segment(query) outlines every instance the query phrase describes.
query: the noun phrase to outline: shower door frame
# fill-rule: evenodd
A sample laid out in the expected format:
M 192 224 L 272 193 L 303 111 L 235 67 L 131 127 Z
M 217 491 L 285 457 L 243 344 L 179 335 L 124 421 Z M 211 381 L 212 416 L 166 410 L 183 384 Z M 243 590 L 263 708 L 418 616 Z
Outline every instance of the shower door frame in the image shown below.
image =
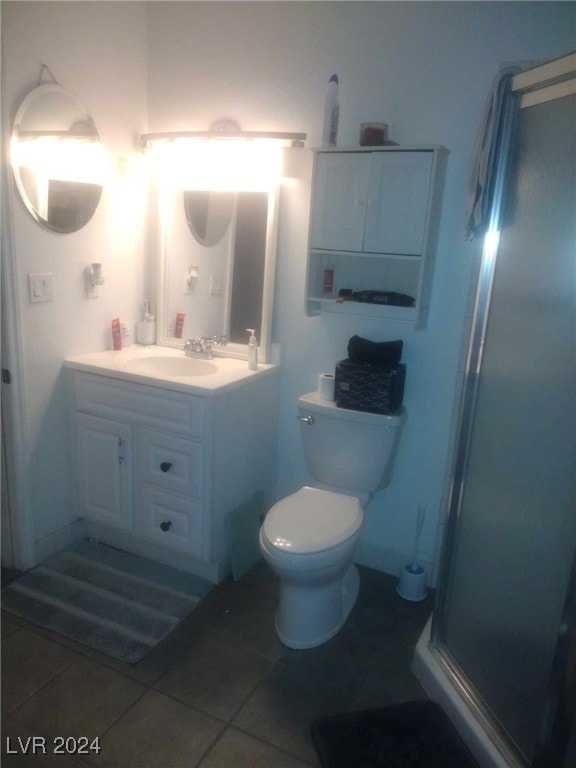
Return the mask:
M 500 147 L 491 212 L 482 250 L 474 310 L 471 322 L 461 401 L 447 509 L 447 516 L 435 609 L 433 614 L 429 649 L 440 668 L 504 761 L 505 766 L 526 766 L 526 761 L 504 731 L 443 643 L 458 529 L 462 514 L 463 494 L 471 441 L 486 332 L 496 263 L 503 202 L 517 110 L 576 93 L 576 52 L 517 75 L 513 78 L 510 92 L 507 97 L 500 129 Z M 576 556 L 575 552 L 552 668 L 544 711 L 531 768 L 548 768 L 552 765 L 560 766 L 568 746 L 571 730 L 574 726 L 574 712 L 576 684 L 576 644 L 573 639 L 576 632 Z

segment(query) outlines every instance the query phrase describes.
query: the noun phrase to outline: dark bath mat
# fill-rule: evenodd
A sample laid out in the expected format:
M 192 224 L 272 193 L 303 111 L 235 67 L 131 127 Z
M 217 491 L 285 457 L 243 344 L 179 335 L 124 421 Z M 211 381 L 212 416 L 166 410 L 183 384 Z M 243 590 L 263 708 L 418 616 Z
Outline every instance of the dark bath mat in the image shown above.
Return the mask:
M 173 630 L 213 587 L 208 581 L 153 561 L 88 540 L 79 542 L 16 579 L 2 589 L 2 607 L 11 613 L 128 663 L 136 663 Z
M 479 768 L 477 763 L 440 706 L 428 699 L 329 717 L 317 720 L 312 725 L 312 736 L 322 768 Z

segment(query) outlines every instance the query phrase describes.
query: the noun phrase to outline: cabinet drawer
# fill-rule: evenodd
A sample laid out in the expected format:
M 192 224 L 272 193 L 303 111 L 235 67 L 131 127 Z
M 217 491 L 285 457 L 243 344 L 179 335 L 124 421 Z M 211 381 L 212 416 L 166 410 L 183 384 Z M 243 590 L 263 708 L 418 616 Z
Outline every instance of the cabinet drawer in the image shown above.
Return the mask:
M 135 436 L 135 454 L 136 482 L 151 484 L 184 496 L 201 498 L 203 494 L 204 462 L 204 446 L 200 443 L 145 429 L 139 429 Z
M 140 535 L 170 547 L 178 548 L 198 557 L 202 557 L 202 508 L 200 504 L 189 500 L 180 498 L 148 486 L 143 486 L 139 495 L 139 516 L 137 522 L 137 531 Z
M 76 405 L 78 410 L 112 419 L 159 428 L 177 434 L 203 438 L 205 422 L 205 406 L 203 398 L 195 395 L 186 395 L 166 390 L 159 390 L 143 385 L 123 382 L 117 383 L 112 379 L 102 376 L 75 372 L 74 379 Z

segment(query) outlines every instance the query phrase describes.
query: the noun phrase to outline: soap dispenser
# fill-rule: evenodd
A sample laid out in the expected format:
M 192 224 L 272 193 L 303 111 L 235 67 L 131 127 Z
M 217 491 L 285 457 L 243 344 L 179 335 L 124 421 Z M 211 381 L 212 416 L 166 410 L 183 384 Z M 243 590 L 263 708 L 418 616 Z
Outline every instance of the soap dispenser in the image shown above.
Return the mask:
M 257 342 L 255 334 L 255 329 L 246 329 L 250 334 L 248 345 L 248 368 L 251 370 L 255 370 L 258 368 L 257 351 Z
M 143 304 L 142 313 L 142 320 L 137 323 L 137 343 L 141 345 L 150 345 L 155 344 L 156 338 L 156 324 L 155 319 L 151 312 L 149 303 L 146 299 Z

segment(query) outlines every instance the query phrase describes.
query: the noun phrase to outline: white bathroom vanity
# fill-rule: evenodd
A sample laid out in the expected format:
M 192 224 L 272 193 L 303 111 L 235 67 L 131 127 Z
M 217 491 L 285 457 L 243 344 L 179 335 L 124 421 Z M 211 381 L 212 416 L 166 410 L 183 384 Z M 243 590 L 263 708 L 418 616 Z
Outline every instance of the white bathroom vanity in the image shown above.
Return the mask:
M 75 495 L 78 515 L 85 519 L 89 534 L 107 543 L 198 574 L 217 583 L 230 571 L 226 522 L 228 516 L 258 494 L 262 494 L 267 508 L 273 500 L 279 367 L 261 364 L 256 371 L 249 370 L 246 360 L 218 357 L 208 360 L 185 357 L 183 351 L 160 347 L 131 347 L 119 352 L 107 351 L 67 359 L 71 388 Z

